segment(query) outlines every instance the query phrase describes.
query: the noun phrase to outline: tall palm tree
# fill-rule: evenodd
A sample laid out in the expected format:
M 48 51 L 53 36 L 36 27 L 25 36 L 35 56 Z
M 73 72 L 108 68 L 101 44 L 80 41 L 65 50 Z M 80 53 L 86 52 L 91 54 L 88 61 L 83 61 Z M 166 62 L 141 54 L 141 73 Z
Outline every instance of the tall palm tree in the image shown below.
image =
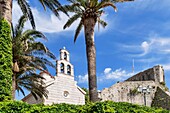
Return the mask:
M 106 22 L 100 19 L 101 16 L 104 12 L 103 8 L 110 6 L 116 11 L 117 10 L 115 5 L 113 4 L 117 2 L 131 1 L 133 0 L 100 0 L 102 1 L 96 0 L 67 0 L 72 4 L 61 6 L 68 12 L 74 13 L 74 15 L 68 19 L 68 20 L 64 26 L 64 29 L 71 26 L 73 22 L 78 21 L 76 20 L 80 19 L 80 21 L 77 27 L 74 38 L 74 42 L 75 42 L 83 26 L 84 28 L 85 39 L 86 45 L 86 51 L 88 66 L 88 73 L 89 87 L 89 91 L 90 99 L 93 103 L 94 102 L 98 100 L 97 88 L 96 73 L 96 52 L 94 40 L 94 30 L 96 23 L 97 23 L 103 27 L 104 27 L 108 24 Z M 63 9 L 61 8 L 56 9 L 59 11 L 63 11 Z
M 15 90 L 20 91 L 25 95 L 23 88 L 23 87 L 30 91 L 34 96 L 37 100 L 37 96 L 41 97 L 44 95 L 46 98 L 48 92 L 44 83 L 41 76 L 36 73 L 37 70 L 44 71 L 44 70 L 48 71 L 47 69 L 47 65 L 52 67 L 55 68 L 55 67 L 47 58 L 49 57 L 53 59 L 55 59 L 55 57 L 48 49 L 44 44 L 36 40 L 37 38 L 41 39 L 46 39 L 46 37 L 40 32 L 33 29 L 34 30 L 29 30 L 23 31 L 24 25 L 27 19 L 27 16 L 22 16 L 19 20 L 17 25 L 16 25 L 14 30 L 13 33 L 12 41 L 13 45 L 13 74 L 12 79 L 13 77 L 12 84 L 12 90 L 13 100 L 15 97 Z

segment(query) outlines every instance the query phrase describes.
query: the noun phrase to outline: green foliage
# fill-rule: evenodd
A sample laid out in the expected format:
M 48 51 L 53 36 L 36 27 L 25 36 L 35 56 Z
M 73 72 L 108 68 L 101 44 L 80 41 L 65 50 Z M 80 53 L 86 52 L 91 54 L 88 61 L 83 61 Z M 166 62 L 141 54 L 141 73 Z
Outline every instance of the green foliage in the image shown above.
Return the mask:
M 0 101 L 9 100 L 11 99 L 12 79 L 12 48 L 11 33 L 10 26 L 6 20 L 2 19 L 0 21 Z
M 89 103 L 85 105 L 77 105 L 61 104 L 45 105 L 47 106 L 40 104 L 34 105 L 30 105 L 26 103 L 18 101 L 10 101 L 8 102 L 0 102 L 0 113 L 169 113 L 169 111 L 167 110 L 155 108 L 152 108 L 143 106 L 135 105 L 128 103 L 118 103 L 110 101 L 93 103 Z
M 90 102 L 89 97 L 89 93 L 88 89 L 84 88 L 81 88 L 86 92 L 85 97 L 85 102 L 86 104 Z

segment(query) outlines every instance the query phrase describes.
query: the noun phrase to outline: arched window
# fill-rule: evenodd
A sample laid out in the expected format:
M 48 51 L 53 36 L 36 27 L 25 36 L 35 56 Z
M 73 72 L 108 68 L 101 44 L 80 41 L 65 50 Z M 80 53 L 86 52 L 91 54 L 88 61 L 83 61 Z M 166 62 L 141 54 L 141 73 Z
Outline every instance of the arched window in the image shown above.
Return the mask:
M 67 54 L 68 53 L 64 52 L 64 59 L 67 60 Z
M 70 75 L 71 75 L 71 66 L 69 65 L 67 65 L 67 74 Z
M 64 73 L 64 64 L 62 63 L 61 62 L 60 67 L 61 73 Z

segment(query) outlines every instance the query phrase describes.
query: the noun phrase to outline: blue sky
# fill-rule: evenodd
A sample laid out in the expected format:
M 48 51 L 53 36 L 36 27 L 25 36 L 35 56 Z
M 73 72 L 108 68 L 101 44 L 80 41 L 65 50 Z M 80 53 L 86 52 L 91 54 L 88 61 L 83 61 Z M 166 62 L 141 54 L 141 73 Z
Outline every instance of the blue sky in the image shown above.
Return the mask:
M 106 8 L 105 13 L 102 17 L 108 24 L 104 30 L 101 26 L 99 32 L 96 26 L 95 33 L 95 40 L 97 55 L 97 66 L 98 88 L 100 90 L 106 87 L 109 87 L 118 81 L 122 81 L 133 75 L 132 70 L 132 62 L 134 58 L 135 72 L 136 73 L 152 67 L 159 64 L 163 66 L 165 71 L 165 77 L 167 86 L 170 88 L 170 48 L 170 0 L 136 0 L 135 2 L 121 3 L 116 4 L 119 12 L 114 12 L 113 8 Z M 63 30 L 62 28 L 68 17 L 61 13 L 61 21 L 57 18 L 49 11 L 44 11 L 41 5 L 34 0 L 30 0 L 33 13 L 34 13 L 37 29 L 45 34 L 48 39 L 49 40 L 44 42 L 47 47 L 59 58 L 59 51 L 64 45 L 69 52 L 70 52 L 71 62 L 74 66 L 75 70 L 75 79 L 80 87 L 87 87 L 87 66 L 85 46 L 84 35 L 82 31 L 78 38 L 76 44 L 73 43 L 74 31 L 76 27 L 77 23 L 73 24 L 69 29 Z M 21 14 L 22 14 L 15 1 L 13 4 L 13 23 L 16 23 Z M 50 68 L 50 72 L 55 76 L 55 70 Z M 26 29 L 30 27 L 29 21 L 26 25 Z M 60 1 L 64 3 L 66 1 Z M 55 61 L 52 62 L 55 64 Z

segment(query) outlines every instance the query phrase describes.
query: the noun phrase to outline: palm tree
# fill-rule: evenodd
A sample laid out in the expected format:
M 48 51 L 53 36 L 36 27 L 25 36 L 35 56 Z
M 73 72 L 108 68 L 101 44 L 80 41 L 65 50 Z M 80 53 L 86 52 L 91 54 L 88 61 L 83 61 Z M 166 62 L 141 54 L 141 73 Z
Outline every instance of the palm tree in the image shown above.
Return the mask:
M 12 4 L 13 0 L 0 0 L 0 17 L 5 18 L 10 24 L 12 21 Z M 16 0 L 21 9 L 23 13 L 23 14 L 28 16 L 30 21 L 33 28 L 35 28 L 35 24 L 33 15 L 29 4 L 30 0 Z M 41 4 L 43 7 L 45 11 L 47 6 L 58 18 L 59 16 L 59 15 L 57 11 L 55 10 L 57 7 L 61 7 L 61 5 L 59 1 L 57 0 L 38 0 Z M 65 15 L 66 14 L 68 13 L 64 11 Z
M 46 37 L 40 32 L 33 29 L 34 30 L 29 30 L 23 31 L 24 25 L 27 19 L 27 16 L 22 16 L 19 20 L 17 25 L 16 25 L 14 30 L 13 33 L 12 41 L 13 45 L 13 74 L 12 79 L 13 77 L 12 84 L 12 90 L 13 100 L 15 97 L 15 91 L 21 91 L 24 96 L 25 94 L 23 88 L 25 88 L 30 91 L 34 96 L 37 100 L 37 96 L 41 97 L 43 96 L 47 97 L 48 90 L 47 92 L 45 84 L 43 81 L 43 79 L 40 75 L 36 74 L 37 69 L 38 70 L 42 71 L 46 70 L 47 72 L 48 70 L 46 65 L 50 66 L 54 68 L 56 67 L 47 59 L 49 57 L 53 59 L 55 59 L 55 57 L 48 49 L 43 43 L 36 41 L 37 38 L 41 39 L 46 39 Z
M 68 20 L 64 26 L 64 29 L 71 26 L 73 22 L 78 21 L 76 20 L 80 19 L 80 21 L 76 29 L 75 35 L 74 38 L 74 42 L 75 42 L 83 26 L 84 28 L 85 39 L 86 45 L 86 51 L 88 66 L 88 71 L 89 89 L 90 101 L 94 102 L 98 100 L 97 88 L 96 73 L 96 52 L 94 40 L 94 30 L 96 23 L 97 23 L 103 27 L 104 27 L 108 24 L 106 22 L 100 19 L 101 16 L 104 12 L 103 8 L 110 6 L 116 11 L 117 10 L 115 5 L 113 4 L 117 2 L 131 1 L 133 0 L 100 0 L 102 1 L 94 0 L 67 0 L 72 4 L 61 6 L 68 12 L 74 13 L 74 15 L 68 19 Z M 57 11 L 63 11 L 63 9 L 62 8 L 58 8 Z
M 0 31 L 3 29 L 3 34 L 0 34 L 0 40 L 4 42 L 2 43 L 0 43 L 0 47 L 8 46 L 6 48 L 6 50 L 0 50 L 1 55 L 5 56 L 4 57 L 4 64 L 8 63 L 8 68 L 0 68 L 0 73 L 4 73 L 2 74 L 1 74 L 0 78 L 4 78 L 2 79 L 0 79 L 1 82 L 5 82 L 3 83 L 3 87 L 0 88 L 0 101 L 7 99 L 9 100 L 11 97 L 10 90 L 11 92 L 11 86 L 8 85 L 11 84 L 11 80 L 12 72 L 11 68 L 12 66 L 12 43 L 10 37 L 10 29 L 12 21 L 12 4 L 13 0 L 0 0 L 0 26 L 1 24 Z M 32 2 L 29 0 L 16 0 L 18 3 L 23 13 L 24 14 L 28 16 L 30 21 L 33 28 L 35 28 L 35 24 L 34 20 L 33 15 L 30 8 L 29 2 Z M 59 0 L 37 0 L 41 3 L 45 10 L 47 6 L 57 17 L 58 15 L 58 14 L 56 10 L 53 10 L 56 8 L 61 6 L 61 4 L 57 1 Z M 1 21 L 5 24 L 1 25 L 2 23 Z M 1 20 L 1 18 L 4 19 L 6 20 L 2 20 Z M 7 80 L 8 82 L 8 83 L 6 82 Z M 1 31 L 0 33 L 2 33 Z M 3 37 L 4 36 L 6 37 Z

